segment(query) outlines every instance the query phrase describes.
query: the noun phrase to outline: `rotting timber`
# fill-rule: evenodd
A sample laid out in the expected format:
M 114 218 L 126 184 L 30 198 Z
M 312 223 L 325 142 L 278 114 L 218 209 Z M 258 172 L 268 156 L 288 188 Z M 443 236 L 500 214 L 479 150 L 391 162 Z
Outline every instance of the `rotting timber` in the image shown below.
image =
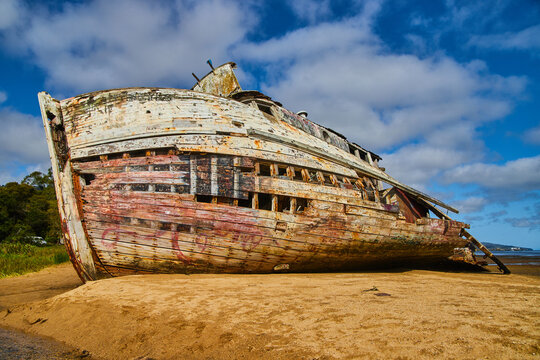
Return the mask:
M 330 271 L 433 262 L 454 256 L 454 249 L 467 247 L 472 237 L 466 231 L 468 225 L 451 219 L 434 205 L 456 212 L 452 207 L 395 180 L 378 166 L 379 156 L 349 141 L 341 135 L 284 108 L 277 102 L 259 92 L 242 90 L 233 72 L 234 62 L 213 69 L 190 90 L 159 88 L 129 88 L 94 92 L 59 101 L 41 91 L 39 98 L 51 159 L 65 243 L 74 266 L 83 281 L 137 273 L 246 273 Z

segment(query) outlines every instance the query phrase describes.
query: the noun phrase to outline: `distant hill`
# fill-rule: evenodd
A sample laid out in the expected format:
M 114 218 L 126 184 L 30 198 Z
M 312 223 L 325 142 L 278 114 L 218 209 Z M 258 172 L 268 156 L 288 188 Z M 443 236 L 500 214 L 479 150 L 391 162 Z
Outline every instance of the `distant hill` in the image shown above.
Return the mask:
M 522 247 L 509 245 L 505 245 L 486 242 L 481 242 L 491 251 L 531 251 L 534 249 Z

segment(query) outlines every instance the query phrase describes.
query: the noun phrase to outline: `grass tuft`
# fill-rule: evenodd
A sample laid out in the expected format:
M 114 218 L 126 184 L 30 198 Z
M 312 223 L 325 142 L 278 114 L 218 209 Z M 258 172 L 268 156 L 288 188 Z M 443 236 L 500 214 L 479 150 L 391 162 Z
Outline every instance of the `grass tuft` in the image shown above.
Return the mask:
M 39 247 L 28 244 L 16 243 L 0 243 L 0 278 L 25 274 L 26 273 L 38 271 L 49 266 L 69 261 L 69 258 L 64 245 L 59 245 L 43 247 Z

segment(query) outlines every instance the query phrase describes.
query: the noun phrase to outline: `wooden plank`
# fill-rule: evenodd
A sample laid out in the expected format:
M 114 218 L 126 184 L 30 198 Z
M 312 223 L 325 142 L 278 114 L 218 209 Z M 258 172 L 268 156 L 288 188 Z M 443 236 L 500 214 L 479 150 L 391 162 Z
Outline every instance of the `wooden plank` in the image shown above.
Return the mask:
M 144 239 L 151 240 L 156 237 L 162 237 L 166 244 L 170 244 L 169 233 L 165 232 L 160 232 L 148 235 L 151 229 L 142 229 L 143 232 L 131 235 L 134 229 L 130 227 L 117 227 L 116 234 L 111 232 L 100 238 L 106 241 L 104 243 L 105 248 L 99 246 L 99 239 L 93 241 L 98 249 L 112 251 L 113 246 L 115 251 L 148 257 L 152 255 L 155 259 L 156 255 L 151 253 L 156 250 L 159 254 L 156 256 L 162 259 L 177 259 L 169 254 L 174 250 L 169 246 L 156 249 L 151 248 L 154 245 L 144 244 Z M 234 260 L 242 260 L 248 253 L 252 255 L 251 260 L 256 260 L 263 259 L 270 261 L 279 261 L 283 260 L 283 248 L 281 255 L 270 253 L 259 253 L 250 249 L 247 253 L 245 248 L 238 251 L 233 250 L 232 253 L 230 248 L 225 252 L 221 247 L 212 246 L 207 243 L 201 243 L 197 239 L 189 241 L 184 240 L 186 236 L 190 236 L 190 234 L 183 234 L 184 239 L 178 242 L 185 245 L 179 245 L 185 259 L 196 259 L 202 255 L 201 249 L 213 257 L 230 257 Z M 349 255 L 347 247 L 337 247 L 333 241 L 327 240 L 328 241 L 316 244 L 309 244 L 307 249 L 301 249 L 298 256 L 294 256 L 294 252 L 287 252 L 287 258 L 296 261 L 301 258 L 308 258 L 318 254 L 330 260 L 335 261 L 357 258 L 359 254 L 356 251 Z M 409 254 L 410 256 L 410 249 L 395 246 L 391 247 L 387 246 L 393 244 L 364 244 L 364 249 L 373 256 L 380 257 L 380 250 L 377 252 L 377 246 L 384 250 L 389 258 Z M 432 249 L 431 254 L 440 254 L 442 250 L 449 251 L 453 248 L 447 246 L 447 249 Z M 221 248 L 220 251 L 207 252 L 210 248 L 214 250 Z M 220 239 L 217 241 L 227 242 L 227 239 Z M 118 240 L 118 232 L 122 235 Z M 132 240 L 135 236 L 138 240 Z
M 156 208 L 163 212 L 185 216 L 190 212 L 197 211 L 201 212 L 206 211 L 216 214 L 214 218 L 228 220 L 230 215 L 238 216 L 232 221 L 243 223 L 251 223 L 251 219 L 255 219 L 261 224 L 267 223 L 267 227 L 273 228 L 276 219 L 292 222 L 311 224 L 318 219 L 313 217 L 314 215 L 338 217 L 346 217 L 346 213 L 337 213 L 323 210 L 319 208 L 313 212 L 309 210 L 302 214 L 293 215 L 286 213 L 278 213 L 270 211 L 256 210 L 250 208 L 209 205 L 202 203 L 191 202 L 188 198 L 175 194 L 160 193 L 153 194 L 141 192 L 139 193 L 130 193 L 119 191 L 91 191 L 87 189 L 83 197 L 86 202 L 91 206 L 107 209 L 117 207 L 136 206 L 142 209 L 147 208 Z M 376 211 L 372 214 L 367 212 L 361 213 L 359 212 L 351 223 L 352 226 L 356 221 L 363 224 L 377 224 L 387 220 L 389 225 L 395 223 L 395 217 L 389 217 L 377 216 Z
M 381 205 L 367 213 L 357 208 L 346 208 L 350 205 L 370 207 L 359 192 L 351 189 L 342 189 L 339 181 L 333 174 L 332 183 L 336 186 L 305 184 L 290 190 L 295 166 L 306 167 L 320 172 L 338 174 L 356 178 L 355 169 L 362 174 L 380 171 L 375 165 L 369 167 L 349 153 L 337 148 L 348 144 L 321 127 L 307 123 L 313 136 L 263 114 L 258 109 L 224 99 L 182 91 L 166 90 L 133 89 L 98 93 L 63 102 L 66 118 L 66 133 L 74 160 L 85 155 L 102 155 L 101 164 L 115 160 L 105 157 L 111 153 L 176 146 L 177 150 L 207 152 L 213 155 L 191 158 L 188 170 L 187 163 L 176 164 L 168 161 L 179 161 L 172 157 L 160 165 L 151 161 L 155 154 L 149 153 L 145 160 L 141 157 L 138 164 L 124 165 L 125 174 L 112 163 L 107 167 L 96 163 L 94 168 L 79 167 L 81 172 L 97 169 L 96 178 L 83 191 L 89 204 L 84 206 L 89 212 L 98 211 L 98 216 L 126 217 L 135 216 L 149 219 L 151 229 L 156 230 L 160 220 L 177 218 L 182 216 L 226 226 L 221 230 L 225 239 L 230 239 L 230 235 L 259 229 L 271 239 L 283 238 L 293 242 L 297 235 L 307 239 L 302 243 L 329 251 L 344 251 L 345 256 L 350 256 L 347 249 L 368 242 L 380 242 L 389 249 L 419 245 L 406 242 L 426 243 L 444 248 L 462 240 L 455 238 L 456 225 L 422 219 L 425 223 L 405 224 L 395 219 L 386 219 L 390 209 Z M 192 194 L 209 194 L 215 204 L 194 203 L 183 197 L 158 197 L 157 202 L 146 197 L 140 197 L 127 186 L 125 202 L 92 192 L 92 188 L 114 184 L 133 186 L 142 183 L 147 184 L 150 191 L 158 189 L 156 181 L 178 181 L 178 169 L 173 169 L 174 164 L 182 167 L 184 182 L 163 184 L 182 187 L 187 185 Z M 247 191 L 272 193 L 274 211 L 280 206 L 277 196 L 298 196 L 298 188 L 309 198 L 314 196 L 321 200 L 312 201 L 312 206 L 301 215 L 279 212 L 270 212 L 226 206 L 218 196 L 230 198 L 242 193 L 247 198 Z M 241 172 L 231 170 L 240 160 L 234 160 L 229 156 L 245 156 L 273 161 L 272 182 L 258 181 L 255 188 L 255 178 L 244 174 L 242 166 L 236 166 Z M 288 165 L 286 183 L 280 184 L 281 177 L 277 162 Z M 232 120 L 242 123 L 242 130 L 236 130 L 234 135 L 221 135 L 233 125 Z M 253 224 L 238 224 L 238 218 L 254 213 Z M 131 154 L 125 153 L 124 161 L 131 162 Z M 379 214 L 383 219 L 370 219 L 373 214 Z M 330 140 L 325 141 L 320 139 L 325 133 Z M 343 201 L 343 194 L 349 195 L 350 199 Z M 141 251 L 136 245 L 130 251 Z M 205 237 L 216 231 L 213 227 Z M 136 198 L 147 202 L 132 202 Z M 337 250 L 334 244 L 344 244 Z M 247 257 L 260 255 L 248 253 Z M 248 133 L 256 138 L 247 138 Z M 253 205 L 258 204 L 254 196 Z
M 131 90 L 134 94 L 129 98 L 126 91 L 120 93 L 112 91 L 99 93 L 96 97 L 111 98 L 110 102 L 113 106 L 107 111 L 108 116 L 104 119 L 99 111 L 102 103 L 94 108 L 87 107 L 83 119 L 78 121 L 78 131 L 71 131 L 67 128 L 67 133 L 71 135 L 68 140 L 72 149 L 114 141 L 122 141 L 155 135 L 162 135 L 170 133 L 184 134 L 190 131 L 187 123 L 171 124 L 167 121 L 171 114 L 179 115 L 184 110 L 194 124 L 193 129 L 198 130 L 199 124 L 196 119 L 207 119 L 212 118 L 214 122 L 205 122 L 206 126 L 217 132 L 228 132 L 227 127 L 234 128 L 229 122 L 233 118 L 245 119 L 247 134 L 253 136 L 283 144 L 347 166 L 386 182 L 431 202 L 456 212 L 457 210 L 427 195 L 398 182 L 376 167 L 366 164 L 349 153 L 332 146 L 319 138 L 287 127 L 277 127 L 261 113 L 248 106 L 230 103 L 216 98 L 209 97 L 204 94 L 165 90 L 163 89 L 152 94 L 155 98 L 161 96 L 168 99 L 166 103 L 155 103 L 160 106 L 159 110 L 152 113 L 149 109 L 146 113 L 159 114 L 157 118 L 153 115 L 142 119 L 136 115 L 142 110 L 140 101 L 137 101 L 137 96 L 145 98 L 148 92 L 144 90 Z M 92 141 L 85 138 L 83 128 L 84 119 L 92 118 L 91 126 L 95 130 L 90 133 L 92 140 L 102 135 L 104 140 L 99 139 Z M 80 101 L 62 103 L 67 108 L 71 107 L 79 108 L 84 100 L 95 102 L 94 98 L 81 98 Z M 75 123 L 77 119 L 69 116 L 79 112 L 66 109 L 68 123 Z M 126 102 L 119 99 L 124 98 L 134 99 L 127 113 L 125 106 Z M 102 134 L 98 127 L 106 125 L 108 130 Z M 223 120 L 224 128 L 219 127 Z M 214 106 L 207 108 L 211 102 Z M 307 137 L 310 143 L 304 142 Z M 233 128 L 232 132 L 239 132 Z M 222 110 L 215 113 L 216 109 Z M 183 130 L 177 131 L 177 127 Z
M 393 248 L 409 248 L 411 244 L 397 242 L 389 238 L 390 230 L 383 236 L 378 227 L 367 227 L 367 229 L 377 229 L 378 234 L 374 234 L 330 231 L 326 229 L 326 222 L 315 228 L 311 227 L 289 228 L 290 232 L 282 233 L 277 233 L 269 229 L 262 228 L 239 232 L 234 230 L 234 225 L 229 225 L 207 222 L 208 229 L 203 228 L 197 229 L 196 233 L 205 237 L 197 238 L 198 242 L 202 241 L 206 244 L 213 239 L 218 239 L 223 244 L 228 244 L 234 248 L 240 248 L 238 241 L 241 239 L 242 247 L 245 251 L 246 246 L 252 251 L 259 252 L 301 249 L 308 251 L 305 247 L 322 247 L 330 243 L 332 248 L 356 247 L 370 245 L 375 245 L 370 248 L 366 247 L 366 251 L 377 251 L 378 246 L 383 247 L 387 250 Z M 102 223 L 109 224 L 113 228 L 124 226 L 118 223 L 119 219 L 105 215 L 89 213 L 87 218 L 89 226 L 92 230 L 100 229 L 107 230 Z M 196 227 L 199 223 L 196 218 L 183 218 L 176 220 L 186 224 Z M 145 231 L 156 233 L 156 229 L 148 228 L 141 228 Z M 159 230 L 159 234 L 170 234 L 164 230 Z M 452 251 L 454 244 L 446 244 Z M 167 241 L 171 241 L 169 235 L 164 235 Z M 429 242 L 436 242 L 436 239 L 430 239 Z M 134 226 L 131 231 L 140 228 Z M 330 247 L 327 251 L 333 251 Z M 422 241 L 418 239 L 417 243 Z M 129 225 L 126 230 L 130 229 Z
M 493 253 L 482 244 L 473 236 L 464 229 L 463 230 L 463 235 L 470 241 L 475 245 L 497 264 L 500 270 L 505 274 L 510 274 L 511 272 Z
M 62 230 L 65 244 L 71 261 L 78 275 L 83 282 L 97 278 L 97 273 L 92 254 L 92 250 L 89 245 L 86 238 L 75 194 L 75 187 L 70 160 L 64 158 L 64 154 L 60 153 L 65 144 L 63 139 L 55 139 L 56 135 L 53 127 L 62 127 L 64 123 L 60 104 L 46 93 L 41 91 L 38 96 L 44 126 L 45 130 L 52 167 L 56 196 L 58 204 Z
M 319 157 L 278 144 L 262 140 L 245 138 L 236 136 L 216 135 L 202 135 L 186 134 L 181 137 L 182 141 L 176 136 L 162 136 L 155 138 L 133 139 L 133 140 L 76 149 L 71 149 L 71 155 L 73 159 L 85 158 L 102 154 L 141 150 L 149 148 L 165 148 L 176 147 L 179 151 L 216 153 L 253 158 L 290 164 L 296 166 L 322 170 L 356 178 L 356 172 L 347 167 L 328 161 Z
M 197 154 L 192 153 L 190 157 L 190 193 L 194 196 L 197 192 Z
M 458 213 L 458 210 L 443 202 L 408 186 L 397 181 L 381 170 L 373 166 L 368 166 L 361 162 L 349 159 L 342 154 L 336 155 L 332 153 L 329 153 L 313 144 L 309 144 L 304 141 L 281 136 L 273 133 L 262 131 L 258 129 L 248 129 L 248 135 L 258 137 L 263 139 L 267 139 L 291 146 L 327 159 L 330 159 L 336 162 L 350 167 L 362 173 L 383 181 L 432 203 L 439 205 L 453 212 Z
M 129 172 L 100 174 L 96 174 L 96 178 L 89 186 L 96 188 L 105 187 L 109 188 L 115 184 L 164 184 L 185 185 L 189 185 L 189 173 L 185 172 L 157 171 L 148 171 L 144 172 L 134 171 Z
M 231 212 L 238 213 L 239 219 L 233 221 L 248 222 L 253 218 L 262 221 L 270 220 L 267 227 L 272 228 L 276 219 L 292 222 L 311 224 L 320 217 L 346 217 L 346 212 L 332 210 L 328 211 L 329 207 L 323 208 L 322 204 L 333 205 L 334 204 L 318 200 L 311 202 L 314 207 L 313 211 L 309 209 L 302 214 L 291 215 L 286 213 L 278 213 L 270 211 L 261 211 L 243 207 L 233 208 L 192 202 L 192 197 L 179 194 L 156 193 L 152 194 L 142 192 L 138 193 L 130 193 L 119 191 L 104 191 L 93 189 L 86 189 L 83 197 L 89 204 L 93 203 L 97 205 L 102 201 L 104 206 L 108 207 L 112 204 L 138 204 L 142 207 L 165 206 L 164 210 L 169 207 L 192 211 L 196 210 L 216 212 L 225 219 Z M 347 210 L 355 215 L 351 221 L 351 226 L 357 224 L 380 224 L 384 227 L 385 221 L 392 226 L 418 228 L 419 225 L 396 222 L 396 215 L 386 215 L 386 212 L 351 206 Z M 425 219 L 427 224 L 445 223 L 437 219 Z M 462 227 L 460 222 L 451 222 L 451 227 Z
M 112 264 L 119 265 L 125 268 L 137 270 L 143 270 L 147 269 L 158 268 L 160 273 L 168 272 L 173 273 L 183 272 L 192 273 L 241 273 L 253 271 L 252 268 L 248 268 L 246 262 L 237 263 L 230 261 L 225 261 L 216 264 L 207 260 L 199 260 L 196 262 L 187 264 L 177 261 L 175 267 L 173 261 L 161 260 L 161 267 L 159 262 L 152 258 L 147 258 L 140 256 L 136 256 L 129 254 L 119 254 L 112 252 L 101 252 L 100 256 L 103 260 L 105 264 Z M 262 262 L 256 262 L 253 267 L 258 269 L 263 268 L 265 272 L 269 272 L 273 268 L 273 264 L 267 264 L 266 268 Z
M 278 194 L 295 197 L 311 199 L 315 198 L 326 201 L 344 204 L 362 206 L 378 209 L 383 211 L 396 212 L 395 208 L 363 199 L 360 191 L 351 189 L 346 189 L 315 183 L 308 183 L 301 181 L 292 181 L 279 178 L 267 177 L 256 177 L 254 180 L 254 191 L 263 193 Z M 242 189 L 249 191 L 249 188 Z
M 133 242 L 144 245 L 172 249 L 171 241 L 177 241 L 180 246 L 193 246 L 197 249 L 196 253 L 202 253 L 208 246 L 217 249 L 223 253 L 230 253 L 230 249 L 237 251 L 247 251 L 265 254 L 265 253 L 282 254 L 291 250 L 293 254 L 304 251 L 305 242 L 298 242 L 284 239 L 280 242 L 271 236 L 242 234 L 224 231 L 218 228 L 218 230 L 199 228 L 194 225 L 178 224 L 182 231 L 178 230 L 154 229 L 137 225 L 129 225 L 117 223 L 111 218 L 97 216 L 98 220 L 91 220 L 90 230 L 92 237 L 92 241 L 99 241 L 99 239 L 106 239 L 127 242 Z
M 461 228 L 443 227 L 435 228 L 433 223 L 426 225 L 419 226 L 412 224 L 387 224 L 368 218 L 362 221 L 343 215 L 330 214 L 323 221 L 311 222 L 307 219 L 306 224 L 310 229 L 307 234 L 315 235 L 336 236 L 336 234 L 345 239 L 360 239 L 371 235 L 370 232 L 380 235 L 385 234 L 389 237 L 393 231 L 400 238 L 414 237 L 420 241 L 427 235 L 433 239 L 436 235 L 433 231 L 446 232 L 446 237 L 441 237 L 441 241 L 449 241 L 451 235 L 455 237 Z M 225 210 L 220 210 L 218 205 L 202 204 L 195 204 L 202 207 L 209 205 L 208 209 L 197 208 L 188 210 L 189 204 L 185 204 L 187 208 L 182 208 L 182 202 L 176 202 L 175 208 L 158 206 L 154 205 L 151 209 L 147 207 L 143 210 L 138 210 L 140 204 L 136 206 L 131 202 L 121 203 L 116 200 L 116 208 L 107 210 L 108 214 L 126 217 L 132 216 L 169 222 L 175 222 L 181 218 L 184 222 L 190 220 L 195 223 L 208 220 L 208 224 L 219 223 L 222 228 L 228 222 L 227 229 L 242 233 L 256 233 L 257 229 L 261 230 L 265 220 L 257 219 L 250 223 L 238 224 L 248 218 L 241 211 L 236 215 L 228 213 L 224 215 Z M 265 227 L 272 231 L 275 227 L 275 221 L 270 220 Z M 94 201 L 92 207 L 86 211 L 90 211 L 97 206 L 102 207 Z M 236 208 L 240 210 L 252 210 L 243 208 Z M 430 232 L 424 231 L 429 226 Z M 385 240 L 383 237 L 378 240 Z

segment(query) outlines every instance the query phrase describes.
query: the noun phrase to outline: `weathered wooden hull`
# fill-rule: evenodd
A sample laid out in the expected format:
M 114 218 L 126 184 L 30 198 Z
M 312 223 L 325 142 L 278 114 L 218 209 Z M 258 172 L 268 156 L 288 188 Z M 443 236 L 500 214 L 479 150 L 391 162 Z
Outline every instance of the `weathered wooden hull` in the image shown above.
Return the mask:
M 460 235 L 466 224 L 446 219 L 435 219 L 401 209 L 367 176 L 376 176 L 392 184 L 393 180 L 378 168 L 339 148 L 329 136 L 311 135 L 291 122 L 303 119 L 279 107 L 266 114 L 252 104 L 194 91 L 147 88 L 110 90 L 58 101 L 40 92 L 40 100 L 53 168 L 66 245 L 75 268 L 83 280 L 136 273 L 172 272 L 187 273 L 201 272 L 260 273 L 283 269 L 291 271 L 329 271 L 441 260 L 451 256 L 454 248 L 464 246 L 469 242 Z M 313 133 L 322 130 L 314 127 L 307 130 Z M 306 122 L 303 126 L 316 126 Z

